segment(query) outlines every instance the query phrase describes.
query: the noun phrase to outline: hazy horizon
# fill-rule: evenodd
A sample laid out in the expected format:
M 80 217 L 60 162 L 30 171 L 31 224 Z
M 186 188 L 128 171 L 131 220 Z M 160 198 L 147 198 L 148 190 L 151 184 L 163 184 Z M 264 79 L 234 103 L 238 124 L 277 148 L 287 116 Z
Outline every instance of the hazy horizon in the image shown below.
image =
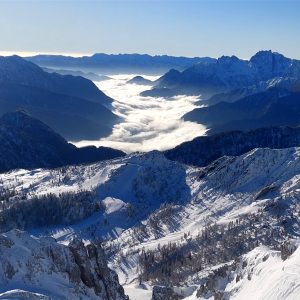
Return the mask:
M 299 16 L 300 6 L 300 1 L 267 0 L 257 1 L 253 0 L 197 1 L 169 1 L 165 0 L 147 1 L 114 0 L 110 1 L 63 1 L 1 0 L 0 5 L 1 16 L 0 25 L 1 44 L 0 53 L 59 53 L 76 55 L 98 53 L 137 53 L 155 55 L 163 55 L 193 57 L 219 57 L 223 55 L 235 55 L 241 58 L 248 58 L 258 51 L 266 49 L 281 53 L 288 57 L 300 59 L 300 37 L 297 30 L 300 26 L 300 20 Z
M 186 57 L 191 58 L 200 57 L 198 58 L 205 57 L 216 58 L 216 59 L 222 56 L 211 56 L 207 55 L 201 56 L 193 56 L 177 55 L 173 55 L 166 53 L 159 54 L 139 53 L 133 53 L 135 52 L 129 53 L 122 52 L 118 53 L 117 52 L 113 53 L 105 53 L 100 51 L 91 53 L 79 53 L 57 52 L 38 52 L 16 51 L 0 51 L 0 56 L 8 56 L 17 55 L 24 58 L 29 57 L 40 55 L 47 55 L 73 57 L 77 58 L 84 57 L 90 57 L 96 54 L 115 55 L 141 55 L 160 56 L 181 57 Z M 300 58 L 292 57 L 289 56 L 284 53 L 276 51 L 272 49 L 260 49 L 248 57 L 242 57 L 236 56 L 239 58 L 244 60 L 248 60 L 253 56 L 259 51 L 267 51 L 271 50 L 272 52 L 276 52 L 293 59 L 300 59 Z M 231 54 L 225 55 L 227 56 L 235 56 L 237 55 Z

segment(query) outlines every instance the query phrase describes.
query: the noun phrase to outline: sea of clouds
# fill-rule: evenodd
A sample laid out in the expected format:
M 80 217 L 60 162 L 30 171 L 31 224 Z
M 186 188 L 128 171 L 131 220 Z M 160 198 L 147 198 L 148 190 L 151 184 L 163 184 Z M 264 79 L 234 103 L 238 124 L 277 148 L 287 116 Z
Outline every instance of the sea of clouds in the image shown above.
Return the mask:
M 170 99 L 161 98 L 143 97 L 138 94 L 151 88 L 149 86 L 132 84 L 126 82 L 136 75 L 112 75 L 109 80 L 95 82 L 99 89 L 115 100 L 113 103 L 113 112 L 123 118 L 121 123 L 115 125 L 111 135 L 96 141 L 94 140 L 86 140 L 74 143 L 80 147 L 88 145 L 102 146 L 106 146 L 125 151 L 127 153 L 138 151 L 163 150 L 170 149 L 183 142 L 191 140 L 196 136 L 205 135 L 206 129 L 203 125 L 198 124 L 181 120 L 183 115 L 197 107 L 195 103 L 200 97 L 188 96 L 177 96 Z M 157 76 L 142 76 L 153 81 L 158 78 Z

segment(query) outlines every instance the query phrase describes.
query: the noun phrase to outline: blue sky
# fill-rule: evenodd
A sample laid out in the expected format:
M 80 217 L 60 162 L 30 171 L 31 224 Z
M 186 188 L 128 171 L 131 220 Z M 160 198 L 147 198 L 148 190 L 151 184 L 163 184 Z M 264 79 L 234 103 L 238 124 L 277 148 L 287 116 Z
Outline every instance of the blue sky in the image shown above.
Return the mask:
M 97 52 L 112 53 L 135 53 L 166 54 L 180 56 L 208 56 L 217 57 L 223 55 L 236 55 L 243 58 L 248 58 L 260 49 L 270 49 L 284 54 L 289 57 L 300 58 L 300 0 L 234 0 L 230 1 L 202 0 L 195 1 L 183 0 L 145 0 L 135 1 L 67 0 L 63 1 L 55 0 L 50 1 L 44 0 L 29 1 L 23 0 L 0 0 L 0 52 L 4 53 L 17 52 L 63 53 L 80 54 L 89 54 Z

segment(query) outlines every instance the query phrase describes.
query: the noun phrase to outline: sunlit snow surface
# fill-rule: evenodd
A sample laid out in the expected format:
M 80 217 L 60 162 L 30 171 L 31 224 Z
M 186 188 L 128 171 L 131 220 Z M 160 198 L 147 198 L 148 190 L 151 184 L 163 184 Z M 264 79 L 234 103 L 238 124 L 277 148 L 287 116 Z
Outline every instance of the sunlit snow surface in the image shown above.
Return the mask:
M 151 282 L 146 282 L 139 286 L 138 275 L 138 249 L 153 250 L 170 242 L 184 245 L 187 241 L 182 237 L 188 233 L 193 240 L 203 229 L 208 221 L 218 224 L 226 224 L 264 209 L 269 202 L 270 206 L 275 199 L 280 199 L 288 206 L 294 207 L 300 200 L 300 148 L 276 149 L 252 149 L 254 150 L 234 158 L 224 158 L 206 168 L 198 168 L 190 166 L 183 166 L 175 162 L 167 160 L 161 153 L 133 154 L 112 160 L 95 163 L 90 165 L 70 166 L 59 169 L 16 170 L 6 173 L 0 174 L 0 189 L 13 191 L 20 197 L 24 192 L 30 197 L 50 193 L 59 194 L 65 192 L 74 192 L 82 190 L 95 191 L 97 200 L 102 200 L 103 210 L 73 225 L 57 225 L 45 228 L 38 228 L 29 232 L 37 236 L 51 235 L 60 243 L 67 244 L 74 237 L 82 238 L 86 243 L 96 236 L 104 240 L 106 249 L 112 249 L 109 257 L 109 267 L 117 272 L 120 281 L 131 300 L 151 300 Z M 223 290 L 230 293 L 230 299 L 245 300 L 299 300 L 300 248 L 287 261 L 282 261 L 279 253 L 264 247 L 260 247 L 245 254 L 243 259 L 248 262 L 246 268 L 242 268 L 242 277 L 237 282 L 237 271 L 225 281 L 221 280 Z M 202 278 L 208 272 L 204 269 L 197 273 L 191 273 L 186 278 L 186 286 L 180 287 L 186 300 L 205 300 L 196 296 Z M 149 216 L 162 203 L 173 203 L 176 210 L 159 221 L 159 230 L 150 225 Z M 147 233 L 143 239 L 135 238 L 140 231 L 135 232 L 139 224 L 143 224 Z M 132 215 L 128 214 L 128 203 L 137 208 Z M 0 299 L 16 299 L 3 294 L 0 288 Z M 266 187 L 275 187 L 268 194 L 262 194 Z M 275 218 L 269 225 L 275 228 L 277 222 Z M 299 227 L 297 222 L 294 229 L 298 236 Z M 250 273 L 252 280 L 247 280 Z M 13 289 L 21 287 L 13 285 Z
M 75 143 L 78 146 L 92 145 L 99 146 L 107 146 L 122 150 L 126 152 L 158 150 L 163 150 L 171 148 L 181 143 L 192 139 L 197 136 L 204 135 L 206 131 L 205 126 L 191 122 L 186 122 L 180 119 L 185 114 L 196 107 L 195 103 L 200 97 L 188 96 L 177 96 L 170 99 L 147 97 L 143 97 L 138 94 L 152 87 L 145 85 L 128 84 L 127 81 L 136 75 L 122 75 L 109 76 L 111 79 L 95 83 L 102 91 L 115 100 L 113 103 L 113 111 L 124 119 L 120 123 L 114 126 L 112 134 L 110 136 L 97 141 L 82 141 Z M 157 80 L 158 76 L 142 76 L 151 80 Z

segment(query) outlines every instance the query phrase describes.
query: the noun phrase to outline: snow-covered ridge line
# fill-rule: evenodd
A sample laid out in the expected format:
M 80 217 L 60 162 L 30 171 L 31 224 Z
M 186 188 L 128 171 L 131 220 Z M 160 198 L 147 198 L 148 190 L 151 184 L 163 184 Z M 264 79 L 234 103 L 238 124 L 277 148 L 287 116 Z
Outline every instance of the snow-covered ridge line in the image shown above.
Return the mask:
M 65 191 L 76 192 L 83 190 L 95 192 L 95 199 L 103 204 L 103 210 L 96 214 L 73 225 L 58 225 L 46 231 L 38 228 L 34 231 L 39 235 L 51 235 L 66 245 L 76 236 L 90 242 L 99 237 L 104 239 L 103 246 L 109 257 L 109 266 L 117 272 L 124 287 L 134 299 L 134 294 L 149 300 L 153 285 L 166 285 L 165 280 L 161 281 L 160 266 L 170 268 L 174 252 L 184 262 L 183 267 L 177 268 L 178 276 L 169 278 L 169 283 L 175 287 L 179 284 L 187 284 L 191 292 L 184 296 L 192 296 L 192 292 L 200 288 L 201 283 L 195 279 L 197 263 L 204 257 L 201 253 L 217 253 L 224 245 L 228 248 L 225 254 L 212 256 L 210 261 L 202 261 L 202 268 L 211 269 L 221 263 L 227 264 L 239 255 L 244 255 L 259 245 L 266 245 L 279 250 L 282 242 L 299 234 L 300 152 L 300 148 L 274 149 L 255 149 L 238 157 L 223 157 L 203 168 L 195 168 L 167 160 L 162 154 L 156 151 L 144 154 L 133 154 L 122 158 L 96 164 L 52 170 L 16 171 L 0 175 L 1 189 L 14 190 L 18 195 L 25 189 L 30 189 L 32 194 L 41 194 L 50 191 L 58 195 Z M 149 272 L 147 268 L 149 259 L 141 266 L 141 255 L 154 255 L 158 268 Z M 206 234 L 208 228 L 211 228 L 211 236 Z M 244 241 L 244 237 L 249 237 L 247 245 Z M 245 245 L 240 250 L 236 245 Z

